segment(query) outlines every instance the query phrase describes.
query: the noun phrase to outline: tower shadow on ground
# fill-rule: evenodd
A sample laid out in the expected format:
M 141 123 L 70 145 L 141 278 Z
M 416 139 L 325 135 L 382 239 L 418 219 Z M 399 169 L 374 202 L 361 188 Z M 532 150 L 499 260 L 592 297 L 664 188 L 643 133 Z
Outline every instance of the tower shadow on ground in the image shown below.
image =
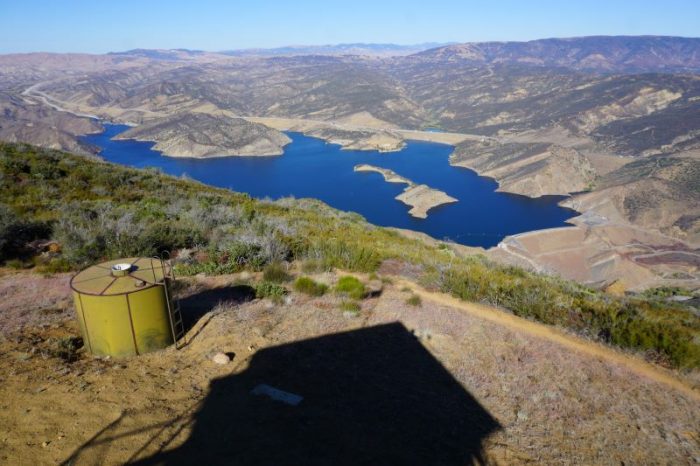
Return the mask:
M 340 333 L 264 349 L 255 354 L 245 372 L 213 380 L 209 392 L 200 409 L 193 416 L 193 427 L 189 438 L 177 448 L 160 452 L 134 463 L 140 465 L 341 465 L 461 465 L 483 462 L 482 441 L 501 427 L 497 421 L 475 400 L 401 323 L 390 324 Z M 261 383 L 302 396 L 303 400 L 296 406 L 273 400 L 265 395 L 255 395 L 250 392 Z

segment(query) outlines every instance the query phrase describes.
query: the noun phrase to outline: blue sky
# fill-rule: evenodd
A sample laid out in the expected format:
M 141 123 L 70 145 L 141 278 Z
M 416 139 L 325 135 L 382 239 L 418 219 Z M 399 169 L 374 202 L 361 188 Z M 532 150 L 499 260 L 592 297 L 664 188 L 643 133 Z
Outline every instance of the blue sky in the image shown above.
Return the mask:
M 546 0 L 496 1 L 357 0 L 345 2 L 308 0 L 272 1 L 268 0 L 196 1 L 129 0 L 113 1 L 91 0 L 0 0 L 0 53 L 43 51 L 100 53 L 137 48 L 183 48 L 215 50 L 300 44 L 320 44 L 358 42 L 387 42 L 405 44 L 428 42 L 506 40 L 527 40 L 549 37 L 567 37 L 587 35 L 628 35 L 649 34 L 700 37 L 700 0 L 630 1 L 626 0 L 552 1 Z

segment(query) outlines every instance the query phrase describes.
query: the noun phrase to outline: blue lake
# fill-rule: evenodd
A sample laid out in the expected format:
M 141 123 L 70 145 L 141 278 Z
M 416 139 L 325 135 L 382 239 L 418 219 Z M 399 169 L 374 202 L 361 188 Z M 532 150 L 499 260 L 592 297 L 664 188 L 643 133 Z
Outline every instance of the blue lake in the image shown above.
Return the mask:
M 207 184 L 249 194 L 254 197 L 275 199 L 288 196 L 317 198 L 338 209 L 357 212 L 373 224 L 417 230 L 439 239 L 448 239 L 465 245 L 488 247 L 494 246 L 507 235 L 545 228 L 564 226 L 566 220 L 576 215 L 575 211 L 559 207 L 560 196 L 549 196 L 536 199 L 496 192 L 497 183 L 470 170 L 449 165 L 448 157 L 453 150 L 452 146 L 410 140 L 402 151 L 387 153 L 341 150 L 340 146 L 292 132 L 286 134 L 294 141 L 286 147 L 283 155 L 275 157 L 229 157 L 208 159 L 175 158 L 163 156 L 152 149 L 153 143 L 132 141 L 111 141 L 112 137 L 126 130 L 126 126 L 105 124 L 106 132 L 87 136 L 83 140 L 102 148 L 101 157 L 108 161 L 139 168 L 156 167 L 169 174 L 177 176 L 185 175 Z M 423 183 L 445 192 L 460 201 L 430 210 L 427 219 L 415 219 L 408 214 L 409 207 L 393 198 L 403 191 L 405 185 L 386 183 L 379 173 L 355 173 L 352 168 L 361 162 L 389 169 L 417 183 Z

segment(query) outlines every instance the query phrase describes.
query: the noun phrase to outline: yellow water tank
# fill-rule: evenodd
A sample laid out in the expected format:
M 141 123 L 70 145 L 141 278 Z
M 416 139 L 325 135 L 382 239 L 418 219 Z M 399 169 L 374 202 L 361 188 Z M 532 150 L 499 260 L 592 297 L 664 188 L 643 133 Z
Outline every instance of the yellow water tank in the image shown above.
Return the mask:
M 175 342 L 171 318 L 169 292 L 169 264 L 157 258 L 125 258 L 94 265 L 82 271 L 73 277 L 70 283 L 73 293 L 77 315 L 86 347 L 94 355 L 121 357 L 141 354 L 167 347 Z

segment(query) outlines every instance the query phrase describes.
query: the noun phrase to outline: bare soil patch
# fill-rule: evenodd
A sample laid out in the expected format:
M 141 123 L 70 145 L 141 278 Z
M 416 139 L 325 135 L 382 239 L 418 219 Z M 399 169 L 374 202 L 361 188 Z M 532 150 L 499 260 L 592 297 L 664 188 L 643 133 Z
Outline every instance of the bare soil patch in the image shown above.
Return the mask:
M 24 303 L 27 313 L 20 326 L 5 323 L 14 313 L 0 312 L 0 323 L 8 330 L 0 342 L 0 462 L 7 464 L 185 464 L 200 460 L 208 464 L 272 464 L 358 463 L 373 458 L 381 463 L 393 459 L 404 464 L 430 464 L 430 459 L 449 465 L 480 461 L 504 464 L 694 464 L 700 456 L 700 399 L 688 373 L 685 380 L 635 358 L 484 306 L 461 303 L 395 278 L 378 297 L 362 300 L 359 313 L 343 312 L 339 295 L 313 297 L 292 293 L 280 305 L 239 293 L 240 275 L 183 280 L 182 296 L 186 315 L 195 316 L 186 347 L 120 360 L 91 357 L 80 352 L 74 361 L 57 352 L 79 334 L 70 312 L 50 323 L 44 321 L 21 287 L 10 287 L 16 276 L 0 277 L 5 302 Z M 304 397 L 296 407 L 250 392 L 261 383 Z M 221 366 L 210 359 L 220 351 L 234 358 Z M 53 306 L 64 303 L 68 293 L 56 286 Z M 405 303 L 413 293 L 423 298 L 418 306 Z M 332 284 L 338 275 L 329 274 L 314 278 Z M 42 296 L 38 306 L 51 307 L 49 298 Z M 367 427 L 375 436 L 361 435 Z

